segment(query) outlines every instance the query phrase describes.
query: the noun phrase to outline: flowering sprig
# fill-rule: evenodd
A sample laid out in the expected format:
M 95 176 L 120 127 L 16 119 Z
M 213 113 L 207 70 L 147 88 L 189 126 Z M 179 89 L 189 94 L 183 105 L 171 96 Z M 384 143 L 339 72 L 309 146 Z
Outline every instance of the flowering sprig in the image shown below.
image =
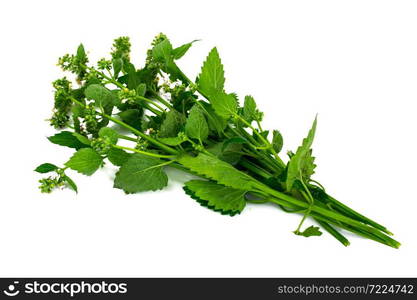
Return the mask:
M 51 193 L 54 189 L 61 188 L 67 186 L 77 192 L 77 186 L 71 178 L 65 174 L 66 167 L 61 169 L 53 164 L 45 163 L 38 166 L 35 171 L 42 174 L 47 173 L 54 173 L 56 174 L 40 179 L 38 182 L 40 183 L 39 188 L 42 193 Z
M 130 61 L 130 55 L 131 47 L 130 38 L 126 36 L 125 36 L 115 39 L 114 41 L 112 50 L 111 55 L 113 59 L 120 58 L 124 60 L 125 61 Z
M 107 60 L 104 58 L 100 59 L 97 63 L 97 68 L 100 70 L 108 70 L 108 71 L 112 69 L 112 61 L 108 60 Z
M 85 52 L 83 45 L 80 45 L 77 50 L 77 54 L 75 55 L 66 54 L 58 59 L 58 66 L 59 66 L 65 71 L 70 71 L 75 74 L 77 75 L 77 81 L 81 82 L 81 81 L 85 79 L 87 72 L 86 64 L 88 63 L 88 58 Z
M 52 84 L 55 90 L 54 95 L 54 107 L 53 114 L 49 121 L 52 126 L 57 129 L 67 127 L 69 119 L 68 113 L 70 110 L 72 105 L 71 96 L 71 82 L 65 77 L 54 81 Z

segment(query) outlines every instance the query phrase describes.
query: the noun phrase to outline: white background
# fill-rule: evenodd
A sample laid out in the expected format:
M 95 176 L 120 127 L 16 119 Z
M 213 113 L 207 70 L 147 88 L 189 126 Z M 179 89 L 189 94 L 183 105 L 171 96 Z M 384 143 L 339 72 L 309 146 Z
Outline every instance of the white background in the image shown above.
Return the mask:
M 416 98 L 417 94 L 417 3 L 412 1 L 146 1 L 3 1 L 0 5 L 1 46 L 0 51 L 1 112 L 0 199 L 0 276 L 366 276 L 417 276 L 416 192 L 417 144 Z M 249 205 L 241 215 L 232 218 L 217 214 L 200 206 L 184 194 L 179 184 L 187 179 L 177 172 L 165 191 L 127 196 L 112 187 L 113 170 L 108 167 L 90 178 L 77 174 L 72 175 L 79 186 L 79 194 L 61 190 L 47 196 L 38 192 L 37 181 L 40 177 L 31 170 L 44 161 L 63 164 L 73 151 L 49 143 L 45 137 L 54 133 L 44 120 L 50 116 L 53 96 L 51 81 L 63 75 L 55 65 L 58 57 L 74 50 L 82 41 L 93 59 L 98 59 L 109 52 L 113 38 L 129 34 L 133 44 L 133 60 L 139 66 L 154 35 L 164 31 L 176 46 L 196 38 L 201 39 L 178 64 L 193 78 L 198 74 L 201 64 L 211 47 L 217 46 L 225 66 L 228 92 L 253 95 L 266 115 L 265 127 L 281 129 L 285 140 L 285 150 L 295 149 L 307 132 L 316 113 L 319 117 L 317 136 L 314 146 L 318 166 L 316 176 L 337 198 L 387 226 L 404 246 L 397 250 L 350 235 L 351 246 L 346 248 L 327 234 L 307 239 L 292 234 L 301 217 L 286 214 L 271 205 Z

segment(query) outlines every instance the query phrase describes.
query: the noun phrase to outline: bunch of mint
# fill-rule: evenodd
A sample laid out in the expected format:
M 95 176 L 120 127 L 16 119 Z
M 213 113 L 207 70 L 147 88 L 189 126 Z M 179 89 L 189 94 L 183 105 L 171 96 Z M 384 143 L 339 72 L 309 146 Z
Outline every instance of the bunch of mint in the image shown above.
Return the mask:
M 153 41 L 144 65 L 138 68 L 130 60 L 130 41 L 128 37 L 117 38 L 114 42 L 110 57 L 99 60 L 95 65 L 90 64 L 83 45 L 79 46 L 75 54 L 67 54 L 60 58 L 58 64 L 65 71 L 72 73 L 73 81 L 65 77 L 55 81 L 53 85 L 55 92 L 53 113 L 49 123 L 60 132 L 48 138 L 52 143 L 74 149 L 75 153 L 61 168 L 48 162 L 38 166 L 35 172 L 56 174 L 40 180 L 42 192 L 49 192 L 58 187 L 70 187 L 77 192 L 77 186 L 66 173 L 71 169 L 90 177 L 107 162 L 119 167 L 114 180 L 114 187 L 128 193 L 160 190 L 167 186 L 168 177 L 164 169 L 173 168 L 196 175 L 199 179 L 186 182 L 183 188 L 185 193 L 202 205 L 221 214 L 233 216 L 242 212 L 247 203 L 274 203 L 285 212 L 303 215 L 301 221 L 294 233 L 305 237 L 322 235 L 319 227 L 311 226 L 302 230 L 303 221 L 309 217 L 344 245 L 350 244 L 340 230 L 346 230 L 397 249 L 401 244 L 390 237 L 391 233 L 386 228 L 353 210 L 326 193 L 322 185 L 311 178 L 316 167 L 311 148 L 316 129 L 317 119 L 313 124 L 307 136 L 295 152 L 288 152 L 288 163 L 279 157 L 283 144 L 282 134 L 276 130 L 264 130 L 261 125 L 263 115 L 252 96 L 245 96 L 241 102 L 236 94 L 224 90 L 225 79 L 223 66 L 216 48 L 212 49 L 204 62 L 200 73 L 195 81 L 190 80 L 177 64 L 177 60 L 184 56 L 195 41 L 174 48 L 165 34 L 159 34 Z

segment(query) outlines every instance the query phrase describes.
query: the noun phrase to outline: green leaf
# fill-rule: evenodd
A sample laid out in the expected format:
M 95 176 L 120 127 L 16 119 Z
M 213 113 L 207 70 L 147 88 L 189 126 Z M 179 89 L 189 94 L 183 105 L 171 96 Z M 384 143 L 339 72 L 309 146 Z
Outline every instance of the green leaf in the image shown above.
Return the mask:
M 110 149 L 107 155 L 107 158 L 113 165 L 117 166 L 121 166 L 130 158 L 132 154 L 126 152 L 126 151 L 119 149 L 115 148 L 111 148 L 113 149 Z
M 158 140 L 163 143 L 170 146 L 175 146 L 179 145 L 184 142 L 186 141 L 185 136 L 185 135 L 183 136 L 172 137 L 166 138 L 159 138 Z
M 268 139 L 269 131 L 270 130 L 265 130 L 261 132 L 260 133 L 260 134 L 263 138 L 267 140 Z M 263 144 L 263 142 L 259 136 L 253 132 L 252 135 L 255 140 L 261 144 Z
M 104 127 L 100 129 L 98 135 L 100 136 L 98 137 L 107 138 L 105 137 L 109 138 L 109 139 L 112 144 L 116 144 L 118 140 L 119 134 L 113 129 L 108 127 Z
M 58 145 L 65 146 L 71 148 L 77 149 L 77 150 L 82 148 L 89 147 L 88 146 L 81 142 L 79 140 L 76 136 L 74 136 L 72 132 L 66 131 L 60 131 L 62 132 L 56 134 L 53 136 L 48 137 L 48 140 L 53 143 Z
M 102 164 L 102 157 L 94 150 L 90 148 L 85 148 L 79 150 L 71 157 L 69 161 L 65 163 L 65 167 L 66 166 L 78 172 L 88 176 L 92 175 Z
M 228 139 L 223 142 L 222 151 L 225 151 L 228 147 L 229 145 L 236 144 L 248 144 L 248 141 L 245 139 L 241 137 L 235 137 Z
M 86 58 L 86 54 L 83 44 L 80 44 L 77 49 L 77 53 L 76 55 L 77 59 L 81 62 L 85 62 L 87 57 Z
M 184 189 L 186 193 L 199 202 L 203 206 L 207 207 L 222 214 L 233 216 L 242 212 L 246 204 L 245 195 L 248 191 L 227 187 L 210 181 L 192 180 L 185 183 Z
M 132 90 L 137 88 L 140 83 L 140 79 L 137 72 L 136 71 L 133 66 L 133 70 L 128 72 L 127 75 L 127 87 Z
M 322 234 L 319 227 L 311 226 L 307 228 L 302 232 L 294 232 L 295 234 L 300 235 L 305 237 L 316 236 L 321 236 Z
M 311 147 L 313 142 L 317 124 L 317 117 L 313 123 L 312 127 L 309 132 L 307 136 L 303 141 L 301 146 L 297 149 L 296 153 L 292 156 L 288 164 L 288 169 L 287 174 L 286 185 L 287 191 L 291 191 L 292 188 L 296 179 L 303 180 L 308 180 L 310 176 L 314 173 L 314 169 L 315 165 L 313 163 L 314 159 L 311 155 L 312 152 Z
M 312 156 L 312 149 L 310 149 L 306 154 L 304 158 L 304 163 L 301 164 L 301 171 L 303 181 L 308 183 L 311 177 L 314 173 L 315 172 L 316 164 L 314 163 L 315 159 L 316 158 Z
M 175 60 L 179 59 L 186 54 L 186 53 L 192 45 L 195 42 L 199 40 L 194 40 L 193 42 L 187 43 L 172 50 L 172 55 Z
M 204 63 L 203 64 L 201 72 L 198 78 L 198 86 L 201 91 L 209 97 L 215 94 L 222 93 L 224 88 L 224 82 L 225 82 L 223 66 L 218 53 L 217 48 L 213 48 L 209 53 Z
M 170 80 L 174 81 L 178 79 L 183 79 L 182 73 L 181 72 L 177 66 L 174 61 L 172 45 L 168 39 L 164 39 L 163 41 L 154 46 L 152 50 L 152 54 L 155 59 L 160 62 L 163 63 L 163 70 L 170 75 Z
M 207 148 L 207 151 L 211 153 L 217 157 L 219 159 L 228 163 L 232 165 L 234 165 L 238 163 L 242 155 L 240 153 L 236 153 L 241 151 L 242 145 L 243 144 L 235 143 L 231 143 L 225 146 L 225 142 L 219 142 L 214 144 Z
M 215 112 L 210 104 L 206 102 L 202 101 L 198 102 L 204 107 L 204 112 L 207 118 L 208 125 L 210 130 L 215 132 L 218 134 L 216 135 L 221 135 L 224 130 L 227 126 L 227 120 L 224 119 L 217 114 Z
M 85 136 L 80 134 L 76 132 L 72 133 L 81 143 L 88 146 L 91 145 L 91 141 L 86 137 Z
M 48 173 L 56 170 L 59 168 L 55 165 L 50 163 L 45 163 L 40 165 L 33 171 L 40 173 Z
M 99 107 L 103 107 L 104 108 L 113 106 L 115 102 L 115 98 L 113 93 L 110 90 L 103 86 L 99 84 L 90 84 L 85 90 L 85 95 L 88 99 L 92 99 L 95 100 L 95 105 Z
M 130 62 L 126 60 L 124 60 L 122 68 L 125 73 L 129 74 L 136 73 L 136 67 Z
M 278 130 L 273 130 L 272 146 L 276 153 L 278 153 L 282 150 L 283 144 L 283 138 L 281 134 Z
M 258 122 L 262 121 L 263 117 L 263 113 L 258 110 L 257 107 L 256 103 L 253 97 L 251 96 L 245 96 L 244 105 L 242 112 L 243 117 L 246 121 L 250 123 L 253 121 L 258 121 Z
M 238 106 L 237 98 L 235 94 L 227 94 L 222 92 L 214 95 L 210 98 L 210 101 L 215 112 L 221 117 L 225 119 L 228 119 L 233 116 L 237 114 Z
M 251 122 L 257 118 L 255 117 L 257 108 L 256 107 L 256 103 L 253 97 L 251 96 L 245 96 L 244 102 L 243 113 L 243 117 L 249 122 Z
M 220 184 L 230 187 L 250 191 L 257 187 L 259 183 L 252 177 L 238 170 L 228 163 L 206 154 L 200 153 L 196 158 L 188 155 L 181 156 L 178 160 L 179 163 L 200 175 L 202 175 L 209 179 L 216 181 Z
M 69 187 L 77 193 L 78 193 L 78 189 L 76 184 L 75 183 L 71 178 L 66 175 L 63 178 L 66 183 L 67 183 L 68 187 Z
M 190 111 L 185 127 L 185 133 L 186 133 L 188 137 L 192 138 L 197 139 L 201 142 L 205 141 L 208 137 L 209 129 L 207 122 L 204 115 L 198 105 L 194 105 Z
M 175 110 L 170 110 L 166 115 L 166 117 L 162 123 L 159 131 L 158 136 L 162 138 L 170 137 L 174 137 L 177 136 L 186 121 L 186 119 L 184 115 Z
M 133 154 L 120 168 L 116 175 L 114 183 L 114 187 L 124 190 L 127 193 L 135 193 L 143 191 L 153 191 L 161 189 L 167 185 L 168 179 L 162 167 L 168 163 L 161 160 L 139 154 Z
M 112 60 L 113 66 L 113 72 L 114 78 L 117 78 L 119 73 L 121 72 L 123 65 L 123 60 L 120 58 L 116 58 Z
M 142 118 L 143 111 L 142 111 L 138 109 L 128 109 L 123 111 L 118 114 L 122 120 L 123 121 L 136 129 L 141 130 Z
M 171 61 L 172 59 L 172 50 L 173 52 L 172 46 L 169 40 L 168 39 L 164 39 L 164 40 L 153 47 L 152 52 L 153 57 L 158 61 L 163 62 Z
M 144 83 L 139 84 L 136 88 L 136 93 L 139 97 L 140 96 L 144 97 L 146 93 L 147 87 L 146 89 L 146 84 Z

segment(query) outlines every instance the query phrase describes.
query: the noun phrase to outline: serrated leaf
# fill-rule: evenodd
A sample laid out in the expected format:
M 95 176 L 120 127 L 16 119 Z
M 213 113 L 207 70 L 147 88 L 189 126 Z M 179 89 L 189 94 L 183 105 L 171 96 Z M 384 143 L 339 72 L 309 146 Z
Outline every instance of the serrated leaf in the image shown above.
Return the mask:
M 190 111 L 185 127 L 185 133 L 186 133 L 188 137 L 192 138 L 197 139 L 202 142 L 206 140 L 208 136 L 209 130 L 209 128 L 206 120 L 204 115 L 198 105 L 194 105 Z
M 304 159 L 305 161 L 305 162 L 301 167 L 301 171 L 304 181 L 309 181 L 309 180 L 314 173 L 315 172 L 316 164 L 314 163 L 315 159 L 316 158 L 312 156 L 312 149 L 310 149 L 307 153 Z
M 103 86 L 99 84 L 91 84 L 86 88 L 84 92 L 86 97 L 89 99 L 93 99 L 95 102 L 96 106 L 105 108 L 107 107 L 111 107 L 115 104 L 115 100 L 114 95 L 110 90 Z
M 119 149 L 115 148 L 111 148 L 113 149 L 110 149 L 107 155 L 107 158 L 113 165 L 117 166 L 121 166 L 130 158 L 132 154 L 126 152 L 126 151 Z
M 67 183 L 68 187 L 69 187 L 77 193 L 78 193 L 78 189 L 76 184 L 75 183 L 71 178 L 66 175 L 63 178 L 66 183 Z
M 81 143 L 87 146 L 91 145 L 91 143 L 89 139 L 83 135 L 80 134 L 76 132 L 72 133 Z
M 90 148 L 85 148 L 79 150 L 71 157 L 69 161 L 65 163 L 65 167 L 66 166 L 78 172 L 88 176 L 92 175 L 102 164 L 102 157 L 94 150 Z
M 221 134 L 227 126 L 227 120 L 224 119 L 217 114 L 215 112 L 211 105 L 207 102 L 201 101 L 200 103 L 204 108 L 204 112 L 207 118 L 208 125 L 210 130 L 216 132 L 217 134 L 218 135 L 222 135 Z
M 317 118 L 315 118 L 312 127 L 309 132 L 307 136 L 303 141 L 301 146 L 297 149 L 296 153 L 292 156 L 288 164 L 286 184 L 287 191 L 291 191 L 292 188 L 296 179 L 304 180 L 308 180 L 310 176 L 314 173 L 314 169 L 315 165 L 313 163 L 314 159 L 311 155 L 312 152 L 311 147 L 313 142 L 317 124 Z
M 257 118 L 255 117 L 257 108 L 256 107 L 256 103 L 253 97 L 251 96 L 245 96 L 244 102 L 243 113 L 243 117 L 244 117 L 246 121 L 251 122 Z
M 295 234 L 300 235 L 305 237 L 316 236 L 320 236 L 322 235 L 322 231 L 321 233 L 320 228 L 312 225 L 313 226 L 311 226 L 307 228 L 302 232 L 295 232 Z
M 187 43 L 176 48 L 172 50 L 172 55 L 175 60 L 179 59 L 186 54 L 186 53 L 192 45 L 195 42 L 199 40 L 194 40 L 193 42 Z
M 218 212 L 232 216 L 241 213 L 245 207 L 246 204 L 245 195 L 248 191 L 228 187 L 209 181 L 193 180 L 186 182 L 183 188 L 189 196 L 198 201 L 201 205 Z
M 209 53 L 202 67 L 201 73 L 198 77 L 198 86 L 201 91 L 209 97 L 216 94 L 223 92 L 225 79 L 224 74 L 223 66 L 218 53 L 217 48 L 213 48 Z
M 272 146 L 276 153 L 278 153 L 282 150 L 283 144 L 283 138 L 281 134 L 278 130 L 273 130 Z
M 59 168 L 55 165 L 50 163 L 45 163 L 40 165 L 33 171 L 40 173 L 48 173 L 56 170 Z
M 228 118 L 232 117 L 237 114 L 238 106 L 237 98 L 235 94 L 227 94 L 222 92 L 211 96 L 210 101 L 215 112 L 221 117 L 225 119 L 230 119 Z
M 157 139 L 161 142 L 170 146 L 175 146 L 179 145 L 184 142 L 186 141 L 185 136 L 176 136 L 178 137 L 161 138 Z
M 186 121 L 186 119 L 184 115 L 175 110 L 170 110 L 166 115 L 166 117 L 162 123 L 160 129 L 158 133 L 158 136 L 162 138 L 170 137 L 174 137 L 177 136 Z
M 163 166 L 167 164 L 167 162 L 147 156 L 139 154 L 133 154 L 120 168 L 116 175 L 114 183 L 114 187 L 124 190 L 127 193 L 135 193 L 143 191 L 153 191 L 161 189 L 167 185 L 168 178 L 163 170 Z
M 214 157 L 210 156 L 206 154 L 200 153 L 197 157 L 193 157 L 188 155 L 181 156 L 178 160 L 179 163 L 188 168 L 196 173 L 204 176 L 209 179 L 211 179 L 223 185 L 237 189 L 241 189 L 249 191 L 256 187 L 258 183 L 255 179 L 245 173 L 238 170 L 228 163 Z
M 66 131 L 60 131 L 62 132 L 56 134 L 53 136 L 48 137 L 48 140 L 53 143 L 58 145 L 65 146 L 71 148 L 77 149 L 77 150 L 82 148 L 89 147 L 88 146 L 81 142 L 79 140 L 72 132 Z
M 118 140 L 119 134 L 113 129 L 108 127 L 104 127 L 100 129 L 98 135 L 102 138 L 108 138 L 112 144 L 116 144 Z
M 117 78 L 123 67 L 123 60 L 120 58 L 115 58 L 112 60 L 113 68 L 113 74 L 114 78 Z

